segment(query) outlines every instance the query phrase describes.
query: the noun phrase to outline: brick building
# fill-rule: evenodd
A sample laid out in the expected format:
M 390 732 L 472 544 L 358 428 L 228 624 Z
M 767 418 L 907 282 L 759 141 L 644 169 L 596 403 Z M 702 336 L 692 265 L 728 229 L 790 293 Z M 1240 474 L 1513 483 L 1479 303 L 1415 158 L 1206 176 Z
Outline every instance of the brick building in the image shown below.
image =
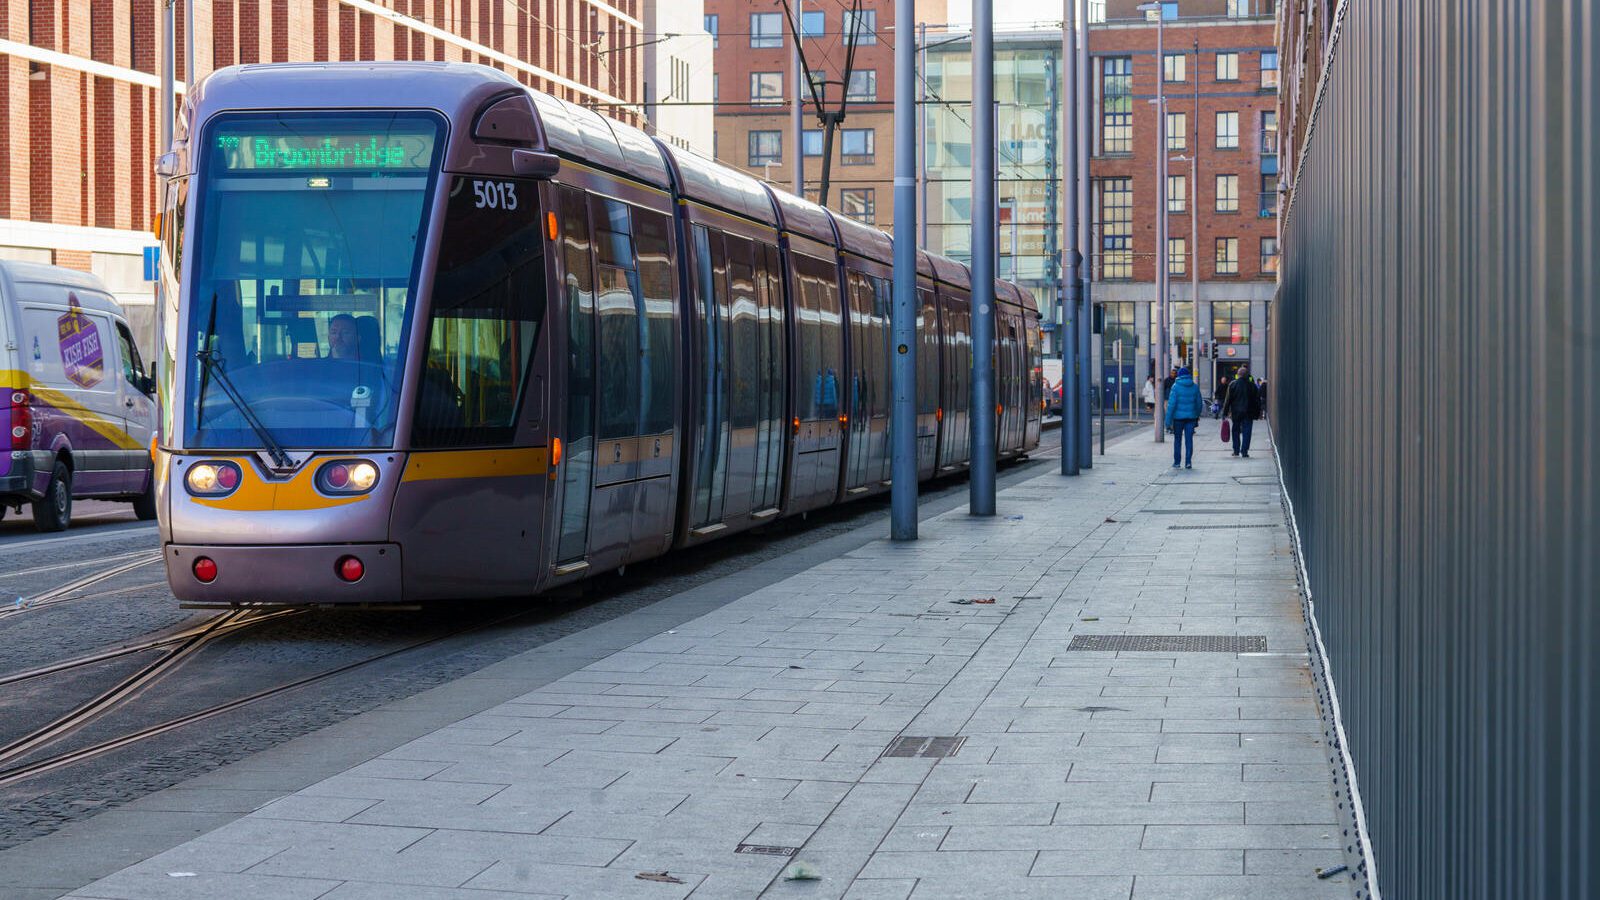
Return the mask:
M 1105 318 L 1105 340 L 1096 342 L 1093 366 L 1107 401 L 1125 404 L 1151 373 L 1149 347 L 1158 334 L 1152 313 L 1155 301 L 1158 125 L 1157 77 L 1164 77 L 1168 134 L 1170 308 L 1174 325 L 1171 337 L 1205 391 L 1244 362 L 1263 376 L 1267 359 L 1266 336 L 1277 273 L 1278 143 L 1278 65 L 1273 0 L 1184 0 L 1165 3 L 1164 61 L 1158 61 L 1155 14 L 1138 12 L 1139 0 L 1109 0 L 1094 7 L 1090 36 L 1092 257 L 1089 262 L 1093 298 Z M 1216 346 L 1216 360 L 1201 359 L 1196 345 Z M 1111 348 L 1119 338 L 1125 351 L 1119 371 Z M 1199 269 L 1199 297 L 1193 293 L 1194 265 Z
M 142 250 L 154 244 L 149 233 L 158 188 L 152 170 L 159 127 L 160 0 L 0 0 L 0 256 L 91 270 L 107 281 L 148 343 L 154 286 L 142 279 Z M 481 62 L 507 71 L 534 87 L 638 123 L 643 96 L 642 0 L 207 0 L 193 6 L 194 75 L 237 63 L 327 60 L 437 60 Z M 175 0 L 179 81 L 189 76 L 186 0 Z
M 863 0 L 850 85 L 843 84 L 847 45 L 852 26 L 849 0 L 803 0 L 801 29 L 805 59 L 812 78 L 820 80 L 827 108 L 834 109 L 848 86 L 847 118 L 835 135 L 827 205 L 856 219 L 888 230 L 892 225 L 894 46 L 898 36 L 893 0 Z M 781 0 L 705 0 L 706 29 L 715 36 L 716 158 L 792 191 L 795 153 L 790 116 L 794 88 L 791 58 L 793 43 Z M 805 103 L 804 168 L 808 198 L 818 198 L 822 168 L 823 135 L 808 88 L 800 85 Z M 918 21 L 943 24 L 945 0 L 920 0 L 916 5 Z

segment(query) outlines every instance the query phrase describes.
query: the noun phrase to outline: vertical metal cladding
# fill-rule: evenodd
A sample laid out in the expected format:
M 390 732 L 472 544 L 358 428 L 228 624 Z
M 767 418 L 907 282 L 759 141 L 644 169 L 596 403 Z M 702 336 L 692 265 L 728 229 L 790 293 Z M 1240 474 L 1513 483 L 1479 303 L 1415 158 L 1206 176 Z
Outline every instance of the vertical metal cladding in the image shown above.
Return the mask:
M 1600 551 L 1600 305 L 1595 274 L 1600 23 L 1589 0 L 1460 0 L 1448 4 L 1347 0 L 1285 221 L 1281 297 L 1273 318 L 1274 376 L 1270 406 L 1309 581 L 1365 809 L 1381 893 L 1404 898 L 1600 897 L 1600 582 L 1595 573 Z

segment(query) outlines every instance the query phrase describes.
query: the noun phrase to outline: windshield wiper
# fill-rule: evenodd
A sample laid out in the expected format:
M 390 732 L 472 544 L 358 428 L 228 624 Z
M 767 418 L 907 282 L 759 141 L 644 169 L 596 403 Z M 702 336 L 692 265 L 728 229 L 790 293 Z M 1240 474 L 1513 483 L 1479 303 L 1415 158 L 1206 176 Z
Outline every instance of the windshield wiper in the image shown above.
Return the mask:
M 197 352 L 196 357 L 203 365 L 208 375 L 214 379 L 264 445 L 276 468 L 288 469 L 293 467 L 293 461 L 258 418 L 227 376 L 215 350 L 205 349 Z

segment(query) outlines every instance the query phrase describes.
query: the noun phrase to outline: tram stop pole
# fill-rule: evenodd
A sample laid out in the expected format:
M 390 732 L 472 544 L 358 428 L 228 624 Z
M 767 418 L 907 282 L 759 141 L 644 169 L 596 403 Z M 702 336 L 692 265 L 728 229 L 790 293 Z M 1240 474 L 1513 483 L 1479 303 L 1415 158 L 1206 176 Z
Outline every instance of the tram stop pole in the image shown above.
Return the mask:
M 972 207 L 971 263 L 972 295 L 971 462 L 969 476 L 969 513 L 976 516 L 994 516 L 996 511 L 996 409 L 994 371 L 996 245 L 997 241 L 996 176 L 996 128 L 994 102 L 994 31 L 993 0 L 973 0 L 972 68 L 973 72 Z
M 894 197 L 893 279 L 891 332 L 894 351 L 892 366 L 891 540 L 908 541 L 917 539 L 917 493 L 916 332 L 917 222 L 915 165 L 917 159 L 915 122 L 914 65 L 915 41 L 909 25 L 914 20 L 914 0 L 895 0 Z
M 1063 188 L 1060 192 L 1063 199 L 1062 286 L 1056 333 L 1061 366 L 1061 474 L 1066 476 L 1080 475 L 1080 458 L 1076 451 L 1080 397 L 1077 374 L 1079 367 L 1078 351 L 1079 305 L 1076 168 L 1077 126 L 1074 0 L 1063 0 L 1062 111 L 1063 115 L 1062 148 L 1064 163 L 1061 169 Z

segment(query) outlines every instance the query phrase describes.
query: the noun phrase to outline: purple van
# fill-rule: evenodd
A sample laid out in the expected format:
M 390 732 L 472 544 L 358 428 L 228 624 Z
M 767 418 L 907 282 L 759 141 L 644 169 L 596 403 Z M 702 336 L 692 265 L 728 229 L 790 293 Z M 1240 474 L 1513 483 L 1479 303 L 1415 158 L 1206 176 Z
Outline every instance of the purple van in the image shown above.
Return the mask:
M 0 517 L 29 505 L 39 531 L 61 531 L 69 526 L 74 497 L 131 501 L 139 519 L 155 519 L 156 512 L 149 447 L 156 421 L 153 379 L 145 373 L 124 313 L 98 278 L 86 273 L 52 266 L 0 260 Z

